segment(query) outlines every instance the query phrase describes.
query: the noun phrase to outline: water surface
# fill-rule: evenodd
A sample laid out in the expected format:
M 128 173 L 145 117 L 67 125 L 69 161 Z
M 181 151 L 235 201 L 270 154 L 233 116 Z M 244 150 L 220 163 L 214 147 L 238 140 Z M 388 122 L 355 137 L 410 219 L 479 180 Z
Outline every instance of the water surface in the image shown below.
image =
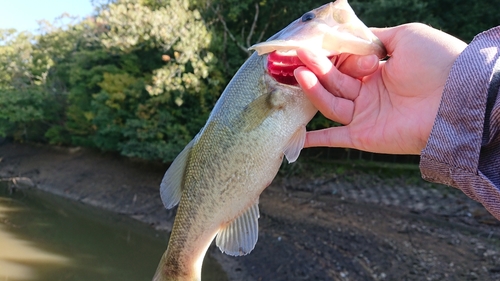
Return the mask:
M 161 256 L 166 248 L 167 233 L 158 232 L 144 224 L 126 217 L 88 206 L 36 190 L 19 190 L 11 195 L 5 187 L 0 186 L 0 281 L 87 281 L 91 280 L 102 281 L 126 281 L 151 280 Z M 203 280 L 227 280 L 219 265 L 213 259 L 205 259 Z

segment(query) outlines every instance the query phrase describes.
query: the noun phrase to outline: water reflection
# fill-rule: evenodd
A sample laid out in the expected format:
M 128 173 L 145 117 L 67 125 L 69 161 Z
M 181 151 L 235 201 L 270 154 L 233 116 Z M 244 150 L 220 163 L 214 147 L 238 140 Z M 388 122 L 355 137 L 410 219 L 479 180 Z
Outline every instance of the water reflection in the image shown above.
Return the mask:
M 34 190 L 20 191 L 10 196 L 5 188 L 0 187 L 0 281 L 86 281 L 90 280 L 109 281 L 126 281 L 151 280 L 158 262 L 166 247 L 167 235 L 149 228 L 137 221 Z M 204 265 L 205 276 L 203 280 L 227 280 L 219 265 L 209 258 Z
M 39 248 L 34 244 L 30 242 L 14 236 L 8 231 L 6 225 L 9 225 L 8 214 L 15 212 L 22 212 L 23 208 L 15 208 L 10 206 L 15 205 L 12 199 L 4 198 L 0 198 L 0 280 L 35 280 L 36 274 L 29 264 L 37 263 L 41 265 L 57 265 L 62 266 L 70 264 L 70 260 L 64 256 L 49 252 Z M 9 227 L 16 227 L 14 224 Z

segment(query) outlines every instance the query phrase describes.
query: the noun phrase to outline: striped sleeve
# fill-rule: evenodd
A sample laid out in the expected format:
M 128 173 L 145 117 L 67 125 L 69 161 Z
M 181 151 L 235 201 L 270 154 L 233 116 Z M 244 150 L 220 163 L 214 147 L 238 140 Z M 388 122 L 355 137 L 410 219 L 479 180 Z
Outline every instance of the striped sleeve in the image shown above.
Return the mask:
M 477 35 L 474 39 L 457 59 L 454 64 L 445 85 L 440 107 L 427 145 L 421 153 L 420 168 L 423 178 L 430 181 L 444 184 L 458 188 L 471 198 L 483 204 L 487 210 L 500 220 L 500 102 L 499 98 L 500 76 L 500 26 Z

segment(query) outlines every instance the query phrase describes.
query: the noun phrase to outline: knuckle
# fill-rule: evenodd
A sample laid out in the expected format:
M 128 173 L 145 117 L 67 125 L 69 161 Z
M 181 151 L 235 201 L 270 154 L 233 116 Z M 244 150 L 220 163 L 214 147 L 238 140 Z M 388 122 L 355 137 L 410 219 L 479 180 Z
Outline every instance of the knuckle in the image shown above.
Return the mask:
M 344 76 L 335 68 L 331 70 L 331 74 L 329 75 L 328 84 L 328 89 L 326 89 L 336 96 L 340 97 L 344 96 L 342 94 L 344 85 L 346 80 Z
M 337 114 L 336 114 L 339 110 L 339 101 L 337 97 L 332 96 L 329 102 L 327 118 L 331 119 L 332 120 L 337 120 Z

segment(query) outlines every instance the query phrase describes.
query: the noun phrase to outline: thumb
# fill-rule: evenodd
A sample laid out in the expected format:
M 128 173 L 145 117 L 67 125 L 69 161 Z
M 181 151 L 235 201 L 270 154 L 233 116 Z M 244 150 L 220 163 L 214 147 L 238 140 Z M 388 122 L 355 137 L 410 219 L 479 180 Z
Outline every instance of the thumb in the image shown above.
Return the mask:
M 310 131 L 307 132 L 305 141 L 304 148 L 313 147 L 335 147 L 354 148 L 353 143 L 348 130 L 348 126 L 339 126 L 337 127 L 332 127 L 320 130 Z
M 379 58 L 375 55 L 362 56 L 356 55 L 349 55 L 340 65 L 336 65 L 340 72 L 356 78 L 367 76 L 375 72 L 378 68 Z M 392 54 L 396 46 L 397 40 L 394 39 L 399 30 L 405 26 L 395 26 L 397 27 L 383 28 L 369 28 L 381 41 L 384 45 L 388 53 L 388 56 Z
M 360 56 L 358 55 L 351 55 L 345 59 L 340 65 L 336 65 L 339 71 L 352 77 L 358 78 L 370 75 L 378 69 L 378 65 L 379 61 L 378 57 L 375 55 Z
M 400 40 L 400 38 L 397 38 L 402 36 L 404 32 L 403 31 L 413 24 L 404 24 L 402 25 L 385 28 L 370 28 L 370 29 L 374 34 L 376 36 L 379 38 L 385 47 L 389 56 L 393 54 L 397 44 Z

